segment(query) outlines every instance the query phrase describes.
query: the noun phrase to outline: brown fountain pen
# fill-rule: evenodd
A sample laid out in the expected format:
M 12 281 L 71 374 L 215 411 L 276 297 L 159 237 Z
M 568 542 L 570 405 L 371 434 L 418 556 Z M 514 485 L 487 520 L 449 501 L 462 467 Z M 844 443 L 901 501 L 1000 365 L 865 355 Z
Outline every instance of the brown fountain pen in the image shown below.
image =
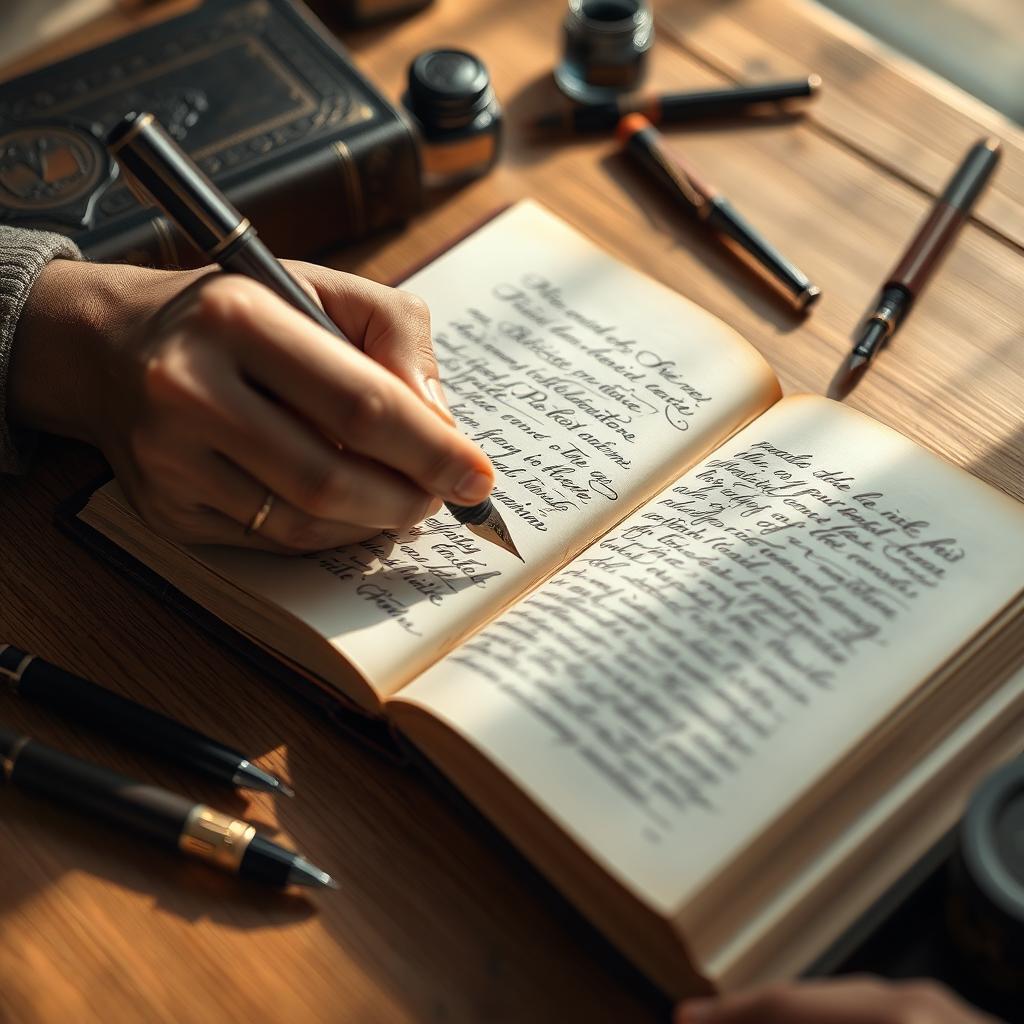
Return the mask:
M 864 322 L 846 368 L 847 374 L 861 372 L 898 328 L 909 312 L 914 302 L 937 268 L 943 256 L 950 248 L 999 161 L 1001 145 L 997 139 L 989 138 L 976 143 L 970 150 L 921 226 L 904 254 L 883 285 L 873 311 Z

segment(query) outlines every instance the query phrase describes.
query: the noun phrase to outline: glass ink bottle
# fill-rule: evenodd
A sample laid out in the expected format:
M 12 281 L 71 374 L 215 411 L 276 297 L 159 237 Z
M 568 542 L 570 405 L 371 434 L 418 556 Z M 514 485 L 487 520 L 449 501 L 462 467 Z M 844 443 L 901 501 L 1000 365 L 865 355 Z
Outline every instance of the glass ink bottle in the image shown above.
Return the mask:
M 480 60 L 468 52 L 455 49 L 435 49 L 423 53 L 414 59 L 408 70 L 408 88 L 402 100 L 419 132 L 425 185 L 431 188 L 443 188 L 483 175 L 493 167 L 499 155 L 502 130 L 502 113 L 486 68 Z
M 563 24 L 564 46 L 563 58 L 553 74 L 560 89 L 573 99 L 583 103 L 608 101 L 621 93 L 635 90 L 642 82 L 646 69 L 648 53 L 654 42 L 654 20 L 649 0 L 568 0 L 568 8 Z

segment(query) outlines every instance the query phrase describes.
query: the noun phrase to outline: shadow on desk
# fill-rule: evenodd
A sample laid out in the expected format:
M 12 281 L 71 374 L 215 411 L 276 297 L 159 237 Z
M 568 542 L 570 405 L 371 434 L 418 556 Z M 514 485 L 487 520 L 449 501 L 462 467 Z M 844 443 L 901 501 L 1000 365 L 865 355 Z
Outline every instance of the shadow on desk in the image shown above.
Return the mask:
M 41 874 L 53 884 L 71 872 L 85 872 L 114 885 L 154 897 L 153 909 L 172 914 L 188 923 L 206 919 L 228 925 L 235 930 L 286 926 L 306 920 L 316 912 L 315 904 L 301 894 L 274 891 L 238 880 L 195 861 L 184 859 L 147 843 L 126 844 L 122 836 L 94 823 L 27 796 L 9 792 L 0 796 L 3 819 L 13 830 L 18 848 L 9 855 L 35 859 Z M 0 915 L 34 895 L 38 886 L 30 882 L 27 875 L 9 871 L 0 890 Z

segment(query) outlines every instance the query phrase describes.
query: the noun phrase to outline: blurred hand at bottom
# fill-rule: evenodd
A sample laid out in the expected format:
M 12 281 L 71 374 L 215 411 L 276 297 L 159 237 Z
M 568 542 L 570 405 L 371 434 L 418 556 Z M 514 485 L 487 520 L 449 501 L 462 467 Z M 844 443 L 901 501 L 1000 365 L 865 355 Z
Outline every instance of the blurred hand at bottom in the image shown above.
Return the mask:
M 969 1006 L 939 984 L 929 981 L 892 983 L 868 976 L 852 976 L 838 979 L 770 986 L 713 999 L 699 999 L 684 1002 L 676 1010 L 673 1024 L 995 1024 L 995 1019 Z

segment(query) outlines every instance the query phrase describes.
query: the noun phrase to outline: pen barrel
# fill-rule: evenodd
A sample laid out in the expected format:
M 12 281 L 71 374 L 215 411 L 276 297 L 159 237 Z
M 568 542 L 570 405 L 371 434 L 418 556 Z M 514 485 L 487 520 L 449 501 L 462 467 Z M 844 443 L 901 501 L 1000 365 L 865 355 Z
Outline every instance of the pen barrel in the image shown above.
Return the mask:
M 143 836 L 166 847 L 177 848 L 180 836 L 195 802 L 159 788 L 141 783 L 28 738 L 0 729 L 0 758 L 7 780 L 21 790 L 44 797 L 85 814 L 128 829 L 135 836 Z
M 727 200 L 715 196 L 711 203 L 709 211 L 705 219 L 708 225 L 734 242 L 750 255 L 756 265 L 771 276 L 798 304 L 805 305 L 819 293 L 803 271 L 787 259 L 738 213 Z
M 635 107 L 637 111 L 648 114 L 652 121 L 664 123 L 677 123 L 693 119 L 747 112 L 750 107 L 765 103 L 777 103 L 786 100 L 811 97 L 817 92 L 818 80 L 812 76 L 804 79 L 747 86 L 740 86 L 699 92 L 679 93 L 644 97 L 643 104 Z
M 900 285 L 914 297 L 920 292 L 940 261 L 952 246 L 952 242 L 969 216 L 968 211 L 940 202 L 932 210 L 919 229 L 912 243 L 887 280 L 887 285 Z
M 62 716 L 91 727 L 121 741 L 202 773 L 222 783 L 231 784 L 244 758 L 242 754 L 156 711 L 134 702 L 39 658 L 34 658 L 22 669 L 15 685 L 19 696 Z M 15 659 L 24 654 L 14 647 L 3 652 L 6 659 L 13 651 Z
M 150 113 L 132 113 L 112 129 L 106 140 L 108 148 L 128 177 L 128 181 L 140 198 L 160 207 L 200 251 L 213 260 L 245 230 L 249 223 L 228 201 Z
M 253 229 L 249 228 L 220 258 L 221 265 L 227 272 L 239 274 L 260 282 L 289 304 L 309 317 L 330 333 L 343 340 L 347 340 L 340 329 L 288 271 L 272 254 Z
M 998 165 L 1001 154 L 1001 148 L 998 140 L 992 138 L 978 141 L 968 152 L 961 164 L 951 178 L 940 198 L 939 201 L 967 211 L 974 205 Z
M 662 135 L 652 126 L 632 132 L 625 143 L 626 152 L 642 166 L 669 194 L 690 215 L 702 217 L 709 201 L 713 194 L 713 189 L 687 164 L 677 155 L 668 151 L 661 141 Z

